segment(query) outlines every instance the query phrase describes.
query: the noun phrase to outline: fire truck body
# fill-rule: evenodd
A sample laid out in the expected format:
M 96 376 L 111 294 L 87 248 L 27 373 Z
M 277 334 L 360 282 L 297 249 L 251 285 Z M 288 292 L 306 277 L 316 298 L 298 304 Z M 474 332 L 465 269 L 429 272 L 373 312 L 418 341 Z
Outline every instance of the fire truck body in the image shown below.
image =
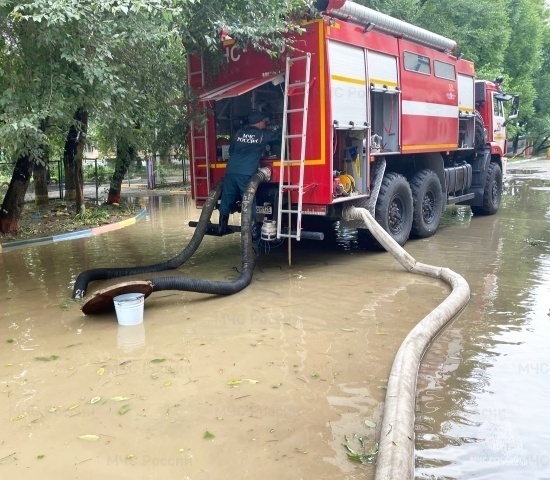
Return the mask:
M 273 125 L 282 127 L 282 145 L 273 144 L 260 163 L 272 167 L 273 174 L 269 183 L 262 184 L 257 195 L 258 213 L 277 220 L 278 237 L 300 238 L 307 229 L 308 215 L 323 216 L 333 221 L 341 218 L 343 206 L 350 204 L 371 208 L 380 224 L 402 245 L 411 233 L 419 238 L 435 234 L 445 205 L 455 203 L 472 205 L 476 213 L 495 214 L 500 202 L 506 147 L 503 103 L 512 97 L 501 92 L 499 83 L 476 81 L 473 63 L 450 54 L 456 45 L 452 41 L 348 1 L 331 0 L 323 5 L 324 17 L 304 24 L 305 33 L 293 37 L 286 53 L 274 59 L 265 53 L 251 50 L 241 51 L 230 41 L 225 44 L 225 67 L 212 79 L 206 80 L 202 59 L 193 55 L 188 58 L 188 79 L 190 86 L 200 93 L 199 99 L 207 119 L 204 127 L 192 126 L 189 140 L 193 182 L 192 193 L 199 207 L 213 185 L 224 176 L 229 141 L 252 110 L 270 114 Z

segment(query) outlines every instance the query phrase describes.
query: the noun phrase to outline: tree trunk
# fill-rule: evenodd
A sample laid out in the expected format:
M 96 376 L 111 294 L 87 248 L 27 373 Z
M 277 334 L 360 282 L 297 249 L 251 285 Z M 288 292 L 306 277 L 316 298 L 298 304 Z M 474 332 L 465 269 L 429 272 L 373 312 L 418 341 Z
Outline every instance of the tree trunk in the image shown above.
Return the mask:
M 65 195 L 67 200 L 75 200 L 77 211 L 80 211 L 83 205 L 83 182 L 82 161 L 83 151 L 86 139 L 88 116 L 87 112 L 83 107 L 79 107 L 74 115 L 74 124 L 70 127 L 65 144 L 64 155 L 63 159 L 65 171 Z
M 4 234 L 11 233 L 17 233 L 19 229 L 19 220 L 24 206 L 25 196 L 30 180 L 33 171 L 34 163 L 28 155 L 21 155 L 17 160 L 11 180 L 0 210 L 0 232 Z
M 78 212 L 84 212 L 84 194 L 83 190 L 84 186 L 83 173 L 83 156 L 86 140 L 88 121 L 88 113 L 84 110 L 81 115 L 80 121 L 81 125 L 80 133 L 77 145 L 76 155 L 74 164 L 75 172 L 75 187 L 76 194 L 75 198 L 76 210 Z
M 117 152 L 115 170 L 111 182 L 107 202 L 109 204 L 120 203 L 121 199 L 121 193 L 122 183 L 124 176 L 136 154 L 136 150 L 133 145 L 129 145 L 126 141 L 120 139 L 117 143 Z
M 63 159 L 63 162 L 65 174 L 65 199 L 69 201 L 74 200 L 76 195 L 74 173 L 74 157 L 75 159 L 74 151 L 77 139 L 78 133 L 75 127 L 71 126 L 65 143 L 65 147 Z
M 47 173 L 48 171 L 46 165 L 38 162 L 34 167 L 33 175 L 35 191 L 35 205 L 40 206 L 48 205 L 49 201 L 47 178 Z M 47 156 L 44 160 L 47 162 Z

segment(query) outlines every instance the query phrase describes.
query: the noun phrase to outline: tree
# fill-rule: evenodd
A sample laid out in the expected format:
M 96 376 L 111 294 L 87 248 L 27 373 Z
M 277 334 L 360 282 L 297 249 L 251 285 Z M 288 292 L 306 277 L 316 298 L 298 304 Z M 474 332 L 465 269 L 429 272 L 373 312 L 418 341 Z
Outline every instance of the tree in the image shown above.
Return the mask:
M 184 106 L 173 105 L 168 110 L 167 103 L 147 91 L 155 82 L 146 82 L 156 73 L 157 84 L 161 85 L 160 67 L 168 66 L 172 77 L 184 60 L 175 61 L 174 46 L 185 40 L 187 48 L 214 52 L 219 46 L 219 33 L 223 28 L 243 44 L 283 46 L 283 32 L 300 28 L 292 14 L 295 10 L 304 10 L 306 3 L 302 0 L 258 0 L 251 9 L 249 2 L 237 1 L 208 0 L 189 2 L 181 0 L 107 0 L 100 2 L 89 0 L 34 0 L 24 1 L 4 0 L 1 4 L 0 62 L 4 75 L 0 75 L 0 142 L 14 158 L 26 158 L 32 164 L 40 161 L 39 145 L 60 147 L 73 127 L 79 129 L 79 122 L 74 119 L 74 112 L 81 108 L 85 109 L 91 121 L 105 127 L 114 126 L 113 136 L 117 137 L 138 123 L 143 124 L 141 142 L 149 141 L 148 149 L 156 148 L 155 142 L 181 146 L 181 135 L 175 143 L 166 132 L 175 132 L 175 121 L 185 121 Z M 5 194 L 4 205 L 9 206 L 25 192 L 15 191 L 16 185 L 25 191 L 28 183 L 16 184 Z M 17 230 L 17 217 L 1 221 L 1 232 Z M 36 143 L 40 122 L 46 119 L 51 127 Z M 180 69 L 178 81 L 169 92 L 181 84 L 184 75 Z M 169 114 L 161 115 L 161 104 Z M 153 110 L 148 102 L 155 97 Z M 144 66 L 146 57 L 150 63 Z

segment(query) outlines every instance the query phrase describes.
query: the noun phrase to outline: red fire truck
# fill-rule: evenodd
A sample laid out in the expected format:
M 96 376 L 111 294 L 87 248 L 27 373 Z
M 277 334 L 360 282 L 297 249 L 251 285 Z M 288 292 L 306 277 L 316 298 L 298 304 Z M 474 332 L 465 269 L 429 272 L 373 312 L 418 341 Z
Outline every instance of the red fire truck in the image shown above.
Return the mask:
M 451 53 L 457 48 L 454 41 L 347 0 L 317 1 L 320 16 L 303 22 L 304 32 L 289 39 L 287 51 L 276 58 L 252 49 L 239 49 L 230 39 L 224 43 L 225 63 L 219 73 L 208 79 L 202 57 L 190 55 L 188 59 L 188 84 L 198 93 L 199 105 L 206 112 L 206 124 L 191 126 L 189 139 L 192 174 L 192 195 L 200 207 L 213 185 L 223 177 L 228 156 L 228 144 L 250 112 L 257 111 L 270 116 L 272 125 L 282 129 L 282 142 L 267 147 L 260 165 L 272 167 L 271 180 L 260 185 L 257 194 L 257 218 L 269 224 L 272 234 L 261 237 L 268 240 L 284 238 L 323 238 L 320 219 L 328 223 L 341 220 L 345 207 L 350 205 L 368 208 L 382 227 L 402 246 L 410 236 L 427 237 L 435 233 L 446 204 L 470 205 L 475 214 L 493 214 L 499 209 L 506 150 L 504 103 L 514 98 L 509 118 L 517 116 L 518 97 L 503 93 L 499 79 L 492 82 L 476 79 L 473 63 Z

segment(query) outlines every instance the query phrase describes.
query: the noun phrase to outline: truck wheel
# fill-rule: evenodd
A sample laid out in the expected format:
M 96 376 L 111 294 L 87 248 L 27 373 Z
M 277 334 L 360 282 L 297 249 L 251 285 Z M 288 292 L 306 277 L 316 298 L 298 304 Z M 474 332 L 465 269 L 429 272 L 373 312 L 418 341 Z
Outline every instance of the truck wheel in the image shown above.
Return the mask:
M 411 230 L 413 219 L 413 202 L 411 190 L 408 182 L 402 175 L 395 173 L 388 173 L 384 175 L 375 209 L 375 219 L 392 238 L 400 245 L 404 245 L 409 237 Z
M 425 169 L 417 173 L 412 179 L 410 183 L 413 200 L 413 213 L 412 234 L 418 238 L 425 238 L 434 235 L 439 227 L 442 211 L 442 207 L 443 197 L 441 184 L 437 175 L 433 170 Z
M 500 166 L 494 162 L 490 162 L 484 188 L 482 204 L 481 206 L 472 206 L 471 208 L 473 213 L 477 215 L 494 215 L 498 210 L 501 202 L 502 192 L 502 172 Z

